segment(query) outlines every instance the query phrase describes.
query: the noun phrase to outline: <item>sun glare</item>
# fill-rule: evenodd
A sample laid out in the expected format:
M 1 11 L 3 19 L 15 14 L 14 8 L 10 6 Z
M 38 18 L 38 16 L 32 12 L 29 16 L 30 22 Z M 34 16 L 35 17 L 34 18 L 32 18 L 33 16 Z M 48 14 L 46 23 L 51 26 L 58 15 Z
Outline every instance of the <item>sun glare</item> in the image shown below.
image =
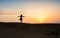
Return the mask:
M 41 16 L 38 20 L 39 23 L 50 23 L 55 21 L 56 19 L 57 21 L 57 18 L 53 16 Z

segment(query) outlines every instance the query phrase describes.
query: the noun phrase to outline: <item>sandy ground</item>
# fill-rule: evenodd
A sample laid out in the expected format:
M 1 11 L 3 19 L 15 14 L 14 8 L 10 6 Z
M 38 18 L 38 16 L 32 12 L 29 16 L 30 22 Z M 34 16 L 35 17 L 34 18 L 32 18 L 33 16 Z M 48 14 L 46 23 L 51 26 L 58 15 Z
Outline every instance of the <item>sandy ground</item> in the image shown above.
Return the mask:
M 58 31 L 57 33 L 60 34 L 60 25 L 43 25 L 43 26 L 39 24 L 40 25 L 35 24 L 37 25 L 33 24 L 22 24 L 22 25 L 18 23 L 19 24 L 15 23 L 11 23 L 13 24 L 7 23 L 0 23 L 0 38 L 56 38 L 56 35 L 54 35 L 56 31 L 56 26 Z M 57 38 L 60 38 L 60 36 L 59 34 Z
M 51 38 L 50 35 L 42 34 L 41 31 L 37 30 L 26 30 L 22 29 L 10 28 L 0 28 L 0 38 Z M 53 38 L 54 38 L 54 37 L 53 36 Z M 60 38 L 60 37 L 59 36 L 59 38 Z
M 38 31 L 28 30 L 24 30 L 13 28 L 0 28 L 0 38 L 48 38 L 48 36 L 47 35 L 43 35 Z

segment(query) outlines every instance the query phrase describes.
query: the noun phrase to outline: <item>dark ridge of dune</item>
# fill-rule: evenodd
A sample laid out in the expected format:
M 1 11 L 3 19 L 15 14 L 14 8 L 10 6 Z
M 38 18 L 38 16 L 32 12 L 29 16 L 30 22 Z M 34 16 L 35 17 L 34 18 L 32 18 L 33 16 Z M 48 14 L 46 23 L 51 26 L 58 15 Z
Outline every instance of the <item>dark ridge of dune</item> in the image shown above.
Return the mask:
M 46 28 L 55 27 L 53 28 L 57 27 L 60 27 L 60 24 L 54 23 L 56 24 L 52 23 L 48 23 L 38 24 L 33 24 L 25 23 L 13 22 L 0 22 L 0 27 L 12 28 L 37 28 L 40 27 L 38 28 L 44 27 L 44 28 L 48 27 Z
M 60 23 L 27 23 L 15 22 L 0 22 L 1 25 L 1 23 L 5 23 L 16 24 L 60 24 Z
M 56 37 L 60 38 L 60 24 L 47 23 L 43 24 L 33 24 L 25 23 L 13 22 L 0 22 L 0 38 L 58 38 Z M 56 35 L 56 33 L 57 33 L 57 34 Z

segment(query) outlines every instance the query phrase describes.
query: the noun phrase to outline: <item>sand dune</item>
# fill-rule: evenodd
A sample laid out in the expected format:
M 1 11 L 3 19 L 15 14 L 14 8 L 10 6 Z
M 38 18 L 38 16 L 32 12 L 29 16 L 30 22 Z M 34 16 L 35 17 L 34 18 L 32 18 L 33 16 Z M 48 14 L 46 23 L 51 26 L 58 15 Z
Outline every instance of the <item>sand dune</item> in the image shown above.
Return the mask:
M 56 37 L 60 38 L 59 35 L 60 37 L 60 25 L 56 24 L 34 24 L 22 23 L 4 23 L 0 22 L 0 38 L 58 38 Z

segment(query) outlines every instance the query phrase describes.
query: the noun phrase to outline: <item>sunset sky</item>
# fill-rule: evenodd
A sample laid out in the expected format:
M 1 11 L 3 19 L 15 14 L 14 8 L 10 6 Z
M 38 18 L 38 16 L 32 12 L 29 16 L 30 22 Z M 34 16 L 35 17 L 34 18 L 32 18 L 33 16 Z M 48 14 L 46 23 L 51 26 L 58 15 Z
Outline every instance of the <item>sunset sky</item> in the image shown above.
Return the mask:
M 19 19 L 19 17 L 16 17 L 22 14 L 22 15 L 26 17 L 23 17 L 23 22 L 28 23 L 60 23 L 60 1 L 58 0 L 0 0 L 0 22 L 20 22 Z

